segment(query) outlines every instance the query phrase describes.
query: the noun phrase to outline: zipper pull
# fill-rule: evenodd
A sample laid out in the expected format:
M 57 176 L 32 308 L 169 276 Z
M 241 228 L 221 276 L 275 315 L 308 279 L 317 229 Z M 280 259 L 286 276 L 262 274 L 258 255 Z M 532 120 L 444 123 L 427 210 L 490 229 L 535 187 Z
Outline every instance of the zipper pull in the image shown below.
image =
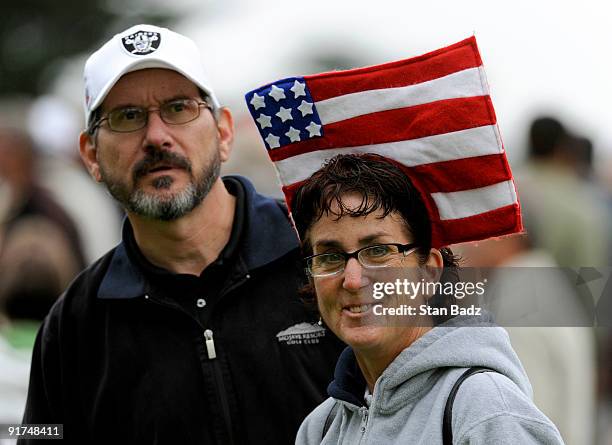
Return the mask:
M 365 433 L 367 425 L 368 417 L 368 409 L 364 407 L 362 413 L 362 421 L 360 430 L 362 434 Z
M 213 331 L 209 329 L 207 329 L 204 333 L 206 347 L 209 359 L 215 359 L 216 357 L 216 353 L 215 346 L 213 338 Z

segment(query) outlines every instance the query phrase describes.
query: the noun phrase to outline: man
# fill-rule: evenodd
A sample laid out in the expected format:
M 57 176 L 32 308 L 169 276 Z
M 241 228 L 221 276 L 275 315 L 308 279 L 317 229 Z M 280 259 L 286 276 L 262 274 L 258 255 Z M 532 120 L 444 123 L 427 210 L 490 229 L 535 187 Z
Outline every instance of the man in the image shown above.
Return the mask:
M 292 443 L 301 420 L 322 398 L 341 344 L 321 327 L 311 321 L 296 293 L 301 277 L 298 242 L 279 203 L 258 195 L 248 181 L 239 177 L 219 178 L 220 164 L 230 156 L 233 133 L 231 112 L 220 105 L 204 77 L 199 50 L 192 41 L 167 29 L 141 24 L 117 35 L 90 57 L 85 67 L 87 129 L 80 137 L 80 154 L 94 180 L 102 182 L 127 211 L 122 243 L 81 274 L 54 306 L 39 333 L 35 347 L 24 423 L 63 423 L 65 440 L 77 443 L 188 443 L 207 444 Z

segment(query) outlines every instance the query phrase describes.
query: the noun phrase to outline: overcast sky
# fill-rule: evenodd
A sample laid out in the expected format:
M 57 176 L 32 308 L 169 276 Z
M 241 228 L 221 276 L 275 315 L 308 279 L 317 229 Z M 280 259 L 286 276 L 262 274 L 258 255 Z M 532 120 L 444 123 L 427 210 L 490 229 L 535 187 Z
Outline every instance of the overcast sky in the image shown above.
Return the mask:
M 312 46 L 345 49 L 349 56 L 356 53 L 370 65 L 421 54 L 475 34 L 481 51 L 506 148 L 512 158 L 523 151 L 525 129 L 531 118 L 541 112 L 555 113 L 575 131 L 590 136 L 598 147 L 612 155 L 612 112 L 608 109 L 612 103 L 612 90 L 608 84 L 612 71 L 612 34 L 609 15 L 601 8 L 605 2 L 536 0 L 490 1 L 483 0 L 422 2 L 381 0 L 360 2 L 356 1 L 313 0 L 306 2 L 271 0 L 234 0 L 200 15 L 191 6 L 191 15 L 178 25 L 181 30 L 197 40 L 211 62 L 208 68 L 212 82 L 224 101 L 234 107 L 244 107 L 241 94 L 262 84 L 292 75 L 310 74 L 296 71 L 295 62 L 303 51 L 312 54 Z M 182 0 L 188 5 L 195 4 L 190 0 Z
M 175 29 L 195 39 L 204 52 L 210 77 L 219 97 L 237 113 L 247 113 L 242 96 L 245 92 L 261 85 L 287 76 L 308 74 L 299 63 L 301 57 L 322 53 L 346 53 L 347 59 L 366 64 L 375 64 L 409 57 L 436 49 L 475 34 L 481 51 L 502 135 L 511 161 L 522 158 L 526 129 L 531 119 L 540 113 L 552 113 L 558 116 L 574 131 L 591 137 L 599 151 L 612 158 L 612 131 L 611 118 L 612 90 L 608 84 L 612 71 L 612 29 L 609 15 L 601 8 L 604 2 L 536 0 L 493 1 L 489 0 L 420 2 L 383 0 L 367 1 L 312 0 L 301 2 L 286 0 L 175 0 L 163 3 L 186 13 Z M 79 77 L 82 67 L 81 60 L 71 71 Z M 63 88 L 74 89 L 74 84 Z

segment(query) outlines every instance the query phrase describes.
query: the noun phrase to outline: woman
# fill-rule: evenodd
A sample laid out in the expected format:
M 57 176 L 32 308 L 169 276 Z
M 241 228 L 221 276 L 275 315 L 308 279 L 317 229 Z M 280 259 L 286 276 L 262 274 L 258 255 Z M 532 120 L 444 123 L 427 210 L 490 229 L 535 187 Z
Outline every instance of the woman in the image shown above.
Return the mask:
M 466 370 L 475 366 L 489 370 L 466 378 L 457 391 L 451 411 L 449 430 L 454 444 L 558 444 L 563 442 L 556 428 L 532 403 L 530 384 L 504 330 L 493 326 L 487 318 L 431 317 L 390 327 L 376 317 L 374 310 L 379 301 L 373 298 L 372 287 L 387 267 L 404 268 L 408 271 L 417 266 L 430 266 L 418 272 L 425 275 L 444 266 L 447 272 L 439 279 L 446 280 L 456 266 L 451 250 L 432 248 L 432 236 L 428 214 L 419 194 L 403 171 L 391 162 L 375 156 L 340 155 L 328 162 L 297 191 L 292 203 L 293 216 L 304 250 L 318 309 L 325 324 L 348 345 L 338 361 L 334 378 L 328 389 L 330 397 L 306 418 L 298 433 L 296 444 L 442 444 L 444 411 L 452 388 Z M 419 294 L 415 299 L 429 300 L 430 305 L 445 305 L 438 297 Z M 398 303 L 397 297 L 392 297 L 382 305 Z

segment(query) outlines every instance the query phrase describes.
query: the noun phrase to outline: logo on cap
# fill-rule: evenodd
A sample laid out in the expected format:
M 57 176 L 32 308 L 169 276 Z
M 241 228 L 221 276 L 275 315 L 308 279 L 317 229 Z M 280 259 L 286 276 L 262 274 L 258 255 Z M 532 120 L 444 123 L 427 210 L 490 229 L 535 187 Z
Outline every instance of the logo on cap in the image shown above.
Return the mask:
M 161 42 L 161 37 L 158 32 L 148 31 L 139 31 L 121 39 L 123 46 L 130 54 L 137 55 L 146 55 L 151 53 L 158 49 Z

